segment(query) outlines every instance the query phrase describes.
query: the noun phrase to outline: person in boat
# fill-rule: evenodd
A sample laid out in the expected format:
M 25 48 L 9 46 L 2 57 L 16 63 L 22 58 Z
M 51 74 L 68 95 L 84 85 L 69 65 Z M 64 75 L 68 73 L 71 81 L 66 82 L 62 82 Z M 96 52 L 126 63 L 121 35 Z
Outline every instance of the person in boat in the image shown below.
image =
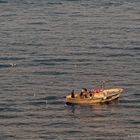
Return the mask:
M 89 97 L 89 93 L 87 89 L 86 88 L 82 88 L 82 90 L 80 94 L 80 97 L 83 98 L 88 98 Z
M 94 97 L 93 96 L 93 93 L 91 91 L 89 94 L 90 98 Z
M 91 98 L 93 97 L 93 90 L 89 90 L 88 93 L 88 97 Z
M 80 98 L 84 98 L 85 89 L 83 87 L 80 94 Z
M 81 90 L 80 97 L 80 98 L 84 98 L 84 95 L 82 91 Z
M 72 90 L 71 94 L 71 98 L 75 98 L 74 90 Z

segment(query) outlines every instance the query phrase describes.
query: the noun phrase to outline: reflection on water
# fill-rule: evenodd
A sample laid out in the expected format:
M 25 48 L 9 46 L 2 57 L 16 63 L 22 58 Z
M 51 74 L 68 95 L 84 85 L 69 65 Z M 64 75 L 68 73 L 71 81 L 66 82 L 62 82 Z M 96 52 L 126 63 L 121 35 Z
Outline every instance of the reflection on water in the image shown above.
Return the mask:
M 113 113 L 114 112 L 115 114 L 115 109 L 117 113 L 118 112 L 117 108 L 119 107 L 119 101 L 117 100 L 115 100 L 109 103 L 100 104 L 86 105 L 74 105 L 76 104 L 67 105 L 67 110 L 73 113 L 74 114 L 76 114 L 76 111 L 80 110 L 83 111 L 81 110 L 85 111 L 83 110 L 88 110 L 95 113 L 101 113 L 102 115 L 102 112 L 107 110 L 108 111 L 109 111 Z

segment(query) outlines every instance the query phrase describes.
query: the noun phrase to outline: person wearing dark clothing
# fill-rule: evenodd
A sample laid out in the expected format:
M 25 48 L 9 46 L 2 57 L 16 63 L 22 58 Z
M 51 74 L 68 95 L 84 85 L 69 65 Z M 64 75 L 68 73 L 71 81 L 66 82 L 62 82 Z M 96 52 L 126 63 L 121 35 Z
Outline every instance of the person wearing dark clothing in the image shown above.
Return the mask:
M 72 90 L 71 94 L 71 98 L 75 98 L 74 90 Z

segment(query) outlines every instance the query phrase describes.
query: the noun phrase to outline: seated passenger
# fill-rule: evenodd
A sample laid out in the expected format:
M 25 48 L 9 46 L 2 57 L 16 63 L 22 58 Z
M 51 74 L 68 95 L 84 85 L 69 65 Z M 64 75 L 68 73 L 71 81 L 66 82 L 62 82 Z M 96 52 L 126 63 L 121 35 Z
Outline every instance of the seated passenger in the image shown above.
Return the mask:
M 80 97 L 80 98 L 84 98 L 84 95 L 82 91 L 81 90 Z
M 85 88 L 83 88 L 81 92 L 82 92 L 84 97 L 87 98 L 91 97 L 89 95 L 89 94 L 88 90 Z
M 91 97 L 89 98 L 92 98 L 93 94 L 91 92 L 89 96 Z

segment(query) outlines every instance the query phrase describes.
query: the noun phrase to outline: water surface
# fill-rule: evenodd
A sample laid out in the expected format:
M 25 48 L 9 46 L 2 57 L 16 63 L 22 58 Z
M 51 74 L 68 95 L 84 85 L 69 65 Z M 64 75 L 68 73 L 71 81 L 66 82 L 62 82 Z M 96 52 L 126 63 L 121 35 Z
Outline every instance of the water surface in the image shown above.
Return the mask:
M 0 139 L 5 140 L 20 139 L 37 140 L 51 139 L 64 140 L 87 140 L 100 139 L 105 140 L 131 139 L 140 140 L 140 123 L 139 118 L 140 114 L 139 110 L 140 106 L 140 32 L 140 0 L 121 0 L 117 1 L 113 0 L 60 0 L 19 0 L 1 0 L 0 3 L 0 127 Z M 65 105 L 65 96 L 73 89 L 79 91 L 84 87 L 90 89 L 95 87 L 100 80 L 105 80 L 108 87 L 117 87 L 124 88 L 123 96 L 115 103 L 107 105 L 81 106 L 69 106 Z

